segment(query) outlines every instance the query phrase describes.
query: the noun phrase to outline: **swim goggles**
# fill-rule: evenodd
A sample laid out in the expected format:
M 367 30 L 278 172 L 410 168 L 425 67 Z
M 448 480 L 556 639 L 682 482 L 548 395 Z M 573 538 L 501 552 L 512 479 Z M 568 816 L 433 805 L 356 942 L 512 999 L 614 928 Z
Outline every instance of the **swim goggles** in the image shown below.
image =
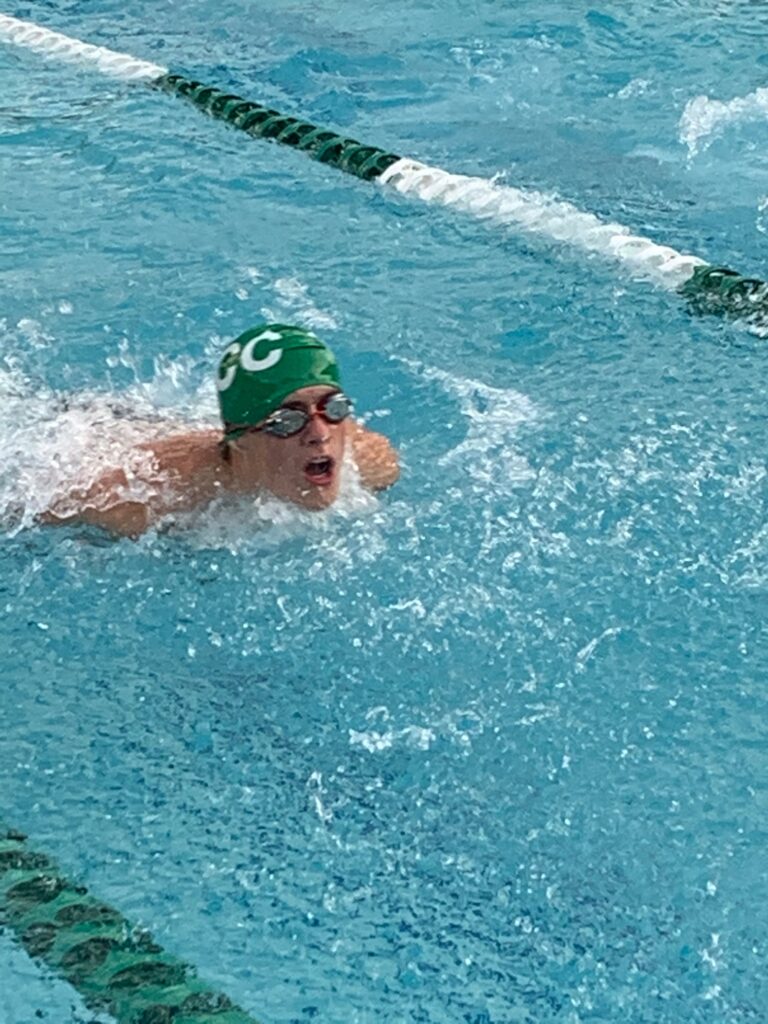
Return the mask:
M 226 435 L 229 440 L 248 432 L 264 432 L 280 438 L 286 438 L 300 433 L 307 425 L 314 415 L 319 415 L 329 424 L 338 424 L 347 418 L 352 410 L 352 401 L 341 392 L 331 392 L 315 405 L 313 412 L 309 412 L 303 407 L 281 406 L 268 416 L 262 425 L 230 428 Z

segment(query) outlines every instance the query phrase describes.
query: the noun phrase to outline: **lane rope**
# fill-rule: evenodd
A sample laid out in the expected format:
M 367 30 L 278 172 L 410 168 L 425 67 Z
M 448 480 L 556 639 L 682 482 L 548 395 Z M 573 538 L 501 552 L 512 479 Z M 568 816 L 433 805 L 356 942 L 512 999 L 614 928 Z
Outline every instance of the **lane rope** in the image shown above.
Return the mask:
M 12 932 L 29 955 L 41 961 L 69 982 L 80 994 L 89 1010 L 108 1012 L 118 1024 L 255 1024 L 255 1019 L 197 977 L 193 968 L 162 950 L 149 933 L 136 928 L 114 908 L 90 895 L 85 887 L 65 877 L 47 855 L 28 848 L 23 833 L 0 826 L 0 928 Z
M 170 72 L 167 68 L 57 33 L 32 23 L 0 14 L 0 40 L 78 64 L 92 64 L 103 73 L 127 81 L 141 81 L 153 88 L 183 98 L 202 111 L 257 138 L 268 139 L 304 152 L 313 158 L 362 179 L 393 188 L 402 195 L 445 206 L 485 221 L 509 226 L 609 258 L 625 266 L 633 276 L 645 278 L 682 294 L 693 312 L 735 316 L 760 323 L 768 312 L 768 285 L 763 282 L 637 235 L 619 223 L 605 222 L 563 200 L 532 190 L 524 190 L 482 178 L 452 173 L 394 154 L 224 91 Z

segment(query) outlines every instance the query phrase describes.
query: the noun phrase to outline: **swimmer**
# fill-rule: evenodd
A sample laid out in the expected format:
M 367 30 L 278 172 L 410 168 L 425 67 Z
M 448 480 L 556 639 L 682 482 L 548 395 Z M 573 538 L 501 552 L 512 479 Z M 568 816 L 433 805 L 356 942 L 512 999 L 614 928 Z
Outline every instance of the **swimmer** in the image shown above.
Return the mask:
M 115 534 L 136 537 L 169 515 L 198 508 L 225 494 L 244 496 L 266 490 L 282 500 L 313 511 L 331 507 L 339 494 L 345 454 L 350 452 L 364 486 L 373 491 L 391 486 L 399 476 L 398 456 L 386 437 L 363 428 L 352 416 L 352 404 L 342 390 L 338 366 L 330 349 L 307 329 L 276 323 L 248 329 L 225 349 L 218 370 L 217 383 L 223 435 L 212 428 L 144 442 L 127 455 L 124 466 L 107 469 L 86 489 L 72 490 L 38 519 L 47 524 L 85 523 L 101 527 Z

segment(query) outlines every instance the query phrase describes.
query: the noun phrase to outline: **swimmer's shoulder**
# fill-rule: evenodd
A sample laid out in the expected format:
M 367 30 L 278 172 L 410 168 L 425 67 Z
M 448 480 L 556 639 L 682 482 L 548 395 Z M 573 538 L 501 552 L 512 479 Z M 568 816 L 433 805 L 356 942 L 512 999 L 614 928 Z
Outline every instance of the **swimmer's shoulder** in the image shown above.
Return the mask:
M 399 477 L 400 473 L 398 453 L 387 437 L 371 430 L 356 421 L 347 420 L 347 437 L 352 447 L 352 452 L 363 484 L 371 490 L 383 490 L 393 485 Z
M 152 439 L 138 445 L 137 449 L 149 456 L 157 472 L 161 475 L 167 475 L 184 480 L 194 479 L 202 472 L 213 469 L 221 462 L 221 452 L 220 447 L 221 435 L 219 431 L 212 429 L 208 430 L 191 431 Z

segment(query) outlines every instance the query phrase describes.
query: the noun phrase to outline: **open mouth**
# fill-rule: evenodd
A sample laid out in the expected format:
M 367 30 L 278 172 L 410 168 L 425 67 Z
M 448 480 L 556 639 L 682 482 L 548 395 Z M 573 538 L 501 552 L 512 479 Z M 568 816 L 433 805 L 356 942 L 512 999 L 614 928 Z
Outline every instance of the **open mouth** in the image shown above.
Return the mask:
M 305 464 L 304 471 L 305 477 L 312 483 L 319 486 L 326 486 L 332 482 L 334 474 L 335 464 L 335 459 L 330 456 L 322 456 L 311 459 Z

